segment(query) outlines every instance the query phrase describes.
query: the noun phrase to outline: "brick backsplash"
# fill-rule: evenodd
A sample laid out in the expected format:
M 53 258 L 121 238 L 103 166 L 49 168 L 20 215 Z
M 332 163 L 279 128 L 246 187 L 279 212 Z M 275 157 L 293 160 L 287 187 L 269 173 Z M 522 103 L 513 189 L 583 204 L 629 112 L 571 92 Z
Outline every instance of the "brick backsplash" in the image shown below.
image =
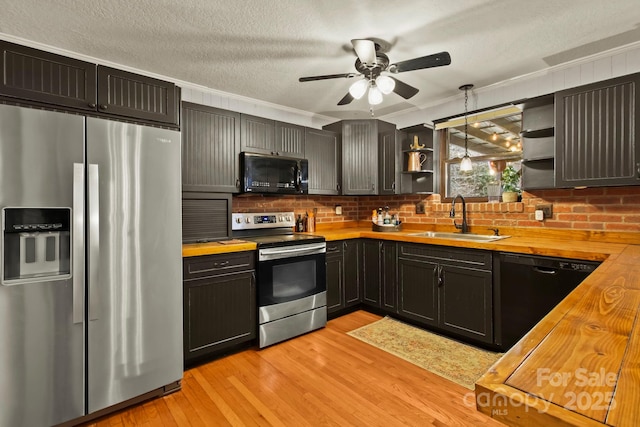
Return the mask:
M 608 187 L 602 188 L 540 190 L 523 193 L 522 202 L 512 203 L 467 203 L 468 222 L 470 226 L 484 226 L 535 227 L 558 229 L 573 229 L 640 232 L 640 187 Z M 452 220 L 449 216 L 450 202 L 441 203 L 440 195 L 356 196 L 272 196 L 250 195 L 233 197 L 233 212 L 280 211 L 293 211 L 297 215 L 317 209 L 317 223 L 336 223 L 371 219 L 371 210 L 388 205 L 391 213 L 398 213 L 403 222 L 425 224 L 452 225 Z M 540 222 L 534 219 L 534 212 L 537 204 L 553 204 L 553 217 Z M 415 205 L 422 201 L 425 205 L 425 214 L 415 214 Z M 335 215 L 335 205 L 342 205 L 342 215 Z M 461 208 L 457 208 L 457 217 L 460 217 Z

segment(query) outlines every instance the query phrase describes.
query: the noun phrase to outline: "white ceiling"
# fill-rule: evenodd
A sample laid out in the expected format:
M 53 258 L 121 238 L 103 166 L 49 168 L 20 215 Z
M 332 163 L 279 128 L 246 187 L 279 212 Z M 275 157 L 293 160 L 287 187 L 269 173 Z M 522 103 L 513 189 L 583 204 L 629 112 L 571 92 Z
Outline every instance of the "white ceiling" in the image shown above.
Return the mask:
M 452 65 L 402 73 L 394 77 L 420 89 L 419 93 L 408 101 L 392 93 L 374 111 L 378 117 L 447 99 L 459 93 L 458 86 L 472 82 L 476 89 L 553 66 L 640 41 L 640 10 L 638 0 L 368 0 L 82 0 L 0 0 L 0 38 L 18 38 L 133 68 L 178 81 L 190 82 L 213 89 L 338 119 L 370 117 L 366 100 L 362 99 L 345 106 L 336 106 L 354 80 L 340 79 L 299 83 L 298 77 L 354 72 L 355 55 L 349 41 L 355 38 L 379 38 L 392 45 L 388 54 L 392 63 L 443 51 L 451 53 Z

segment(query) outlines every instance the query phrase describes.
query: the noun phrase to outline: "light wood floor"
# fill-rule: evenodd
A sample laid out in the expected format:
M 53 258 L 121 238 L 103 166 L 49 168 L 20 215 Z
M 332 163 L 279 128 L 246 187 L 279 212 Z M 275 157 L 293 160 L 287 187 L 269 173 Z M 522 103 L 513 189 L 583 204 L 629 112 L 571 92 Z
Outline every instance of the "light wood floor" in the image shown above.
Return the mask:
M 476 426 L 504 426 L 463 403 L 469 390 L 349 336 L 345 333 L 376 320 L 379 316 L 359 311 L 330 321 L 325 328 L 261 350 L 253 349 L 222 358 L 186 371 L 181 391 L 151 401 L 93 422 L 89 426 L 301 426 Z M 473 396 L 468 394 L 465 401 L 473 403 Z

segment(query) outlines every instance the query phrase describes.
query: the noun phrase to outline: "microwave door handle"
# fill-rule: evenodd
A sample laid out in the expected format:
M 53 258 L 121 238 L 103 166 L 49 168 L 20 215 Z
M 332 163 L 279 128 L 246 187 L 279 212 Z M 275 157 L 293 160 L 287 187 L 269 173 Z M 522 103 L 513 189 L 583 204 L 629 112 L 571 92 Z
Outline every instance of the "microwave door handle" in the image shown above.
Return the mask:
M 296 165 L 296 190 L 300 191 L 302 187 L 301 188 L 302 178 L 302 174 L 300 162 L 297 162 Z

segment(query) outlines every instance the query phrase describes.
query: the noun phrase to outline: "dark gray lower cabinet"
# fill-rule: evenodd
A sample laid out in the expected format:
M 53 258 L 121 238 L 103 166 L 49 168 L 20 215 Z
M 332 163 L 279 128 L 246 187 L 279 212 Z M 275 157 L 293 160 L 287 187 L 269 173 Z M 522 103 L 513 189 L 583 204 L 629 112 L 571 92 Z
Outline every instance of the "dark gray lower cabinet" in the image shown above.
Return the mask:
M 434 327 L 485 343 L 493 343 L 492 271 L 492 252 L 486 251 L 404 243 L 399 243 L 398 248 L 398 275 L 399 291 L 398 314 L 420 324 Z
M 493 339 L 492 273 L 472 267 L 465 267 L 443 264 L 441 269 L 442 283 L 439 289 L 439 327 L 445 330 L 483 342 L 492 343 Z
M 395 313 L 397 306 L 396 254 L 396 243 L 391 241 L 373 240 L 365 239 L 362 244 L 363 250 L 362 274 L 363 286 L 363 304 L 376 308 L 381 308 L 388 313 Z
M 438 263 L 423 259 L 416 259 L 400 256 L 398 259 L 398 276 L 399 292 L 400 296 L 398 306 L 398 313 L 407 318 L 428 326 L 437 326 L 438 316 Z M 407 248 L 400 245 L 402 250 Z
M 326 256 L 327 274 L 327 308 L 329 316 L 340 311 L 360 304 L 360 289 L 359 270 L 358 266 L 360 262 L 360 240 L 343 240 L 341 241 L 331 241 L 327 242 L 327 252 Z
M 240 344 L 252 341 L 256 336 L 256 295 L 254 261 L 254 251 L 242 252 L 184 258 L 183 262 L 184 270 L 183 274 L 184 334 L 184 358 L 186 364 Z

